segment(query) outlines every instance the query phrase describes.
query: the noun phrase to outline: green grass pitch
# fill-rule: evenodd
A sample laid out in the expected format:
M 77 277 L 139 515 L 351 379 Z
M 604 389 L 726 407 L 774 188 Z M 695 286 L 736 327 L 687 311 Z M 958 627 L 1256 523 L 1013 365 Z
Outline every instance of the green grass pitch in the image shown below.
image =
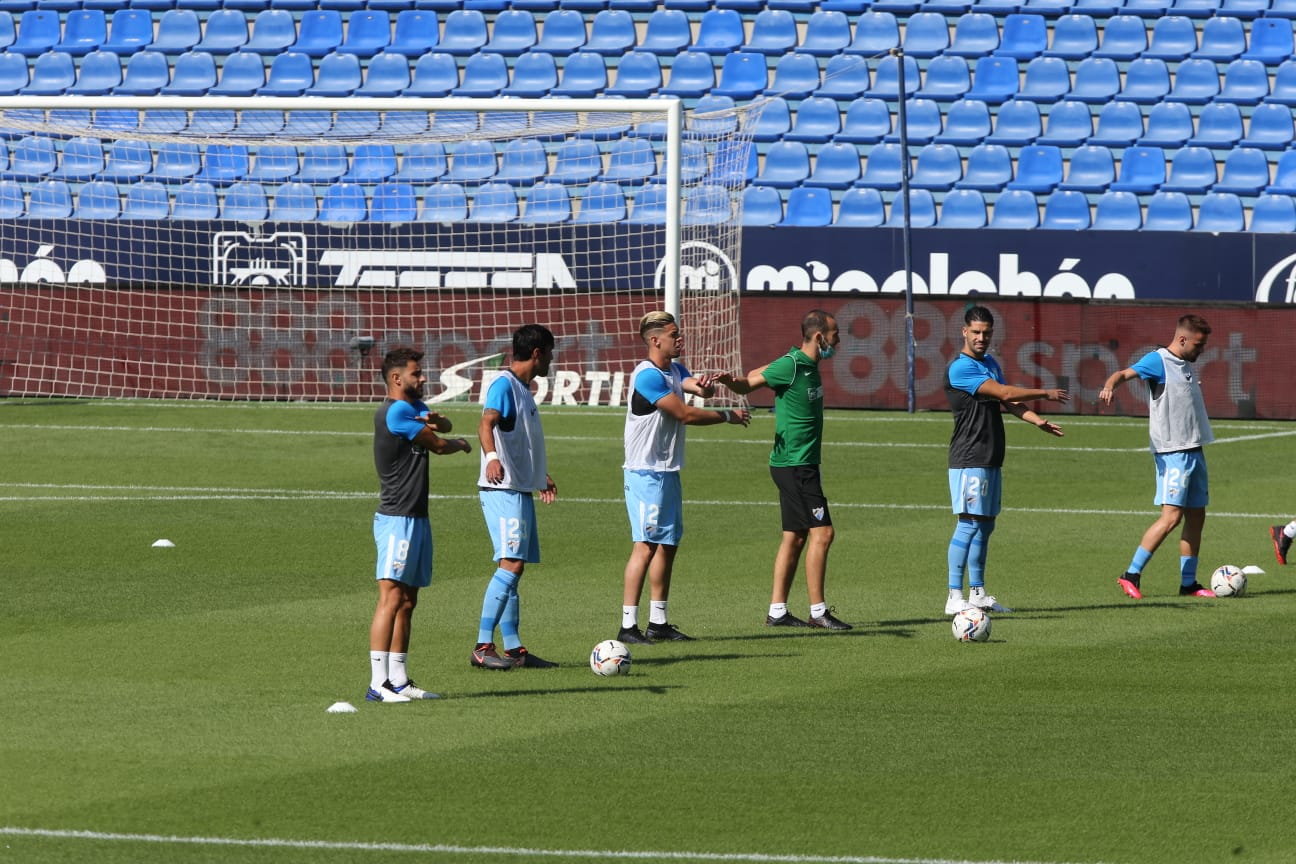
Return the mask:
M 562 668 L 491 673 L 468 667 L 483 588 L 493 568 L 475 494 L 477 455 L 432 458 L 435 576 L 416 613 L 410 671 L 443 700 L 395 707 L 364 703 L 373 568 L 371 406 L 0 401 L 0 838 L 0 862 L 246 862 L 266 864 L 666 861 L 1288 862 L 1296 858 L 1291 781 L 1296 709 L 1291 696 L 1296 569 L 1276 565 L 1266 531 L 1292 515 L 1292 424 L 1219 421 L 1209 454 L 1213 498 L 1201 561 L 1204 578 L 1218 564 L 1261 565 L 1243 599 L 1179 599 L 1175 543 L 1164 545 L 1145 572 L 1143 602 L 1128 601 L 1114 583 L 1154 513 L 1145 420 L 1057 415 L 1067 437 L 1053 440 L 1010 418 L 1004 507 L 990 550 L 988 587 L 1017 613 L 996 615 L 989 644 L 955 643 L 943 610 L 949 515 L 945 468 L 949 415 L 829 412 L 824 474 L 838 532 L 829 565 L 828 599 L 853 632 L 773 632 L 763 626 L 779 517 L 765 463 L 774 422 L 761 410 L 750 426 L 690 429 L 685 483 L 687 534 L 677 562 L 670 618 L 698 642 L 635 647 L 632 675 L 602 680 L 587 669 L 588 650 L 619 627 L 621 571 L 630 546 L 620 484 L 622 416 L 616 410 L 546 410 L 545 421 L 559 501 L 540 510 L 543 560 L 522 581 L 524 642 Z M 475 431 L 476 407 L 448 408 L 462 434 Z M 804 584 L 798 576 L 792 611 L 806 614 Z M 357 705 L 356 715 L 325 713 L 339 699 Z

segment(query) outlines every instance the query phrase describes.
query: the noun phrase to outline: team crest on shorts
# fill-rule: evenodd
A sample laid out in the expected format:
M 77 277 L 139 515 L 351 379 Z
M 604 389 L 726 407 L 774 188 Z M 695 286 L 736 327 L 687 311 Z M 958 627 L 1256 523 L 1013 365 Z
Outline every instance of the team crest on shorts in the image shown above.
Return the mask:
M 812 513 L 816 521 L 822 521 L 825 512 L 825 508 L 821 507 L 813 508 Z

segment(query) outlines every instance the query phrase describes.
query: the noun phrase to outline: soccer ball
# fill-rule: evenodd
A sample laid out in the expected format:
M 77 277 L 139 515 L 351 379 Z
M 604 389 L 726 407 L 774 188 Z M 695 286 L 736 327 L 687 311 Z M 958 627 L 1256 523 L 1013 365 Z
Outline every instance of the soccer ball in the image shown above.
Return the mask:
M 975 641 L 980 642 L 988 640 L 991 632 L 991 618 L 984 610 L 974 607 L 968 607 L 953 616 L 952 631 L 955 639 L 962 642 L 968 642 Z
M 590 656 L 590 666 L 595 675 L 606 676 L 613 676 L 629 673 L 631 666 L 631 655 L 626 645 L 616 640 L 609 639 L 601 642 L 594 646 Z
M 1223 565 L 1213 572 L 1210 582 L 1211 588 L 1218 597 L 1241 596 L 1245 594 L 1247 587 L 1247 577 L 1241 569 L 1231 565 Z

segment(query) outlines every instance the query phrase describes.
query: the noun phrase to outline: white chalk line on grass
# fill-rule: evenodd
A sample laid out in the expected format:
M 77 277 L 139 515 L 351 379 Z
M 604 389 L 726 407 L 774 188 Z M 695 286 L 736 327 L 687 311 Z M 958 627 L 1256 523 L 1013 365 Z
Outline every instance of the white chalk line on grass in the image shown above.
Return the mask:
M 253 839 L 210 837 L 192 837 L 69 830 L 36 829 L 0 826 L 0 835 L 40 838 L 176 845 L 193 845 L 382 852 L 435 853 L 451 855 L 503 855 L 524 858 L 588 858 L 602 860 L 655 860 L 738 862 L 784 862 L 788 864 L 1046 864 L 1046 862 L 929 858 L 901 858 L 874 856 L 836 856 L 634 850 L 570 850 L 485 846 L 463 846 L 448 844 L 411 844 L 384 842 L 349 842 L 293 840 L 270 838 Z

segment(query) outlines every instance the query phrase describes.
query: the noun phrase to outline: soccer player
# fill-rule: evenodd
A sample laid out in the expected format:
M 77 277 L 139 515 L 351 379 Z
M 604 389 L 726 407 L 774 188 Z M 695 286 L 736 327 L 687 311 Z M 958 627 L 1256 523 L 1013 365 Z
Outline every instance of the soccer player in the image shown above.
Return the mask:
M 715 375 L 694 376 L 680 361 L 684 336 L 672 314 L 661 311 L 646 314 L 640 321 L 639 332 L 648 349 L 648 357 L 633 369 L 624 432 L 624 491 L 633 544 L 624 573 L 622 621 L 617 639 L 624 643 L 649 644 L 656 640 L 685 641 L 692 639 L 669 623 L 667 612 L 673 564 L 684 529 L 680 472 L 684 465 L 685 426 L 730 423 L 747 426 L 751 419 L 748 410 L 707 410 L 684 403 L 684 392 L 708 398 L 715 394 Z M 651 602 L 646 636 L 638 627 L 638 609 L 645 578 L 649 579 Z
M 1208 474 L 1202 446 L 1214 441 L 1198 377 L 1193 365 L 1207 345 L 1211 327 L 1202 317 L 1190 314 L 1179 317 L 1171 345 L 1147 353 L 1132 366 L 1109 375 L 1099 395 L 1100 402 L 1110 405 L 1117 387 L 1137 377 L 1147 382 L 1149 393 L 1149 437 L 1156 468 L 1157 486 L 1154 503 L 1161 506 L 1161 513 L 1144 534 L 1125 573 L 1117 579 L 1119 587 L 1132 599 L 1142 599 L 1140 580 L 1143 569 L 1161 544 L 1182 521 L 1183 527 L 1180 538 L 1180 596 L 1213 597 L 1214 593 L 1200 584 L 1196 577 L 1201 536 L 1209 501 Z
M 1287 565 L 1287 556 L 1293 540 L 1296 536 L 1296 520 L 1293 520 L 1286 525 L 1278 525 L 1272 526 L 1270 532 L 1274 547 L 1276 558 L 1281 565 Z
M 481 468 L 478 481 L 480 502 L 493 547 L 497 567 L 485 590 L 477 642 L 469 660 L 474 667 L 503 670 L 517 667 L 550 668 L 558 665 L 528 652 L 519 638 L 520 609 L 518 587 L 526 562 L 539 563 L 540 551 L 533 494 L 537 493 L 546 505 L 555 501 L 556 487 L 548 472 L 543 431 L 530 385 L 535 378 L 548 375 L 556 342 L 552 333 L 542 325 L 528 324 L 513 332 L 510 367 L 490 384 L 478 429 Z M 505 650 L 502 658 L 494 645 L 495 628 L 499 629 Z
M 955 421 L 948 452 L 948 475 L 953 513 L 959 518 L 948 547 L 948 595 L 944 613 L 954 615 L 970 605 L 989 611 L 1011 611 L 985 590 L 985 569 L 989 542 L 1001 507 L 1002 473 L 1006 444 L 1002 413 L 1006 411 L 1051 435 L 1062 437 L 1061 427 L 1042 418 L 1022 402 L 1043 399 L 1067 403 L 1069 395 L 1065 389 L 1036 389 L 1007 385 L 1000 365 L 988 351 L 993 338 L 994 318 L 989 309 L 975 305 L 964 313 L 963 348 L 946 369 L 943 386 Z M 965 572 L 969 588 L 968 600 L 963 597 Z
M 823 433 L 823 386 L 818 363 L 833 356 L 840 340 L 835 317 L 818 308 L 807 313 L 801 321 L 801 344 L 773 362 L 742 375 L 721 374 L 716 381 L 742 395 L 767 386 L 775 393 L 775 438 L 769 461 L 771 476 L 779 492 L 783 536 L 774 562 L 772 595 L 766 626 L 815 627 L 830 630 L 851 630 L 852 626 L 836 618 L 824 599 L 828 552 L 835 536 L 826 496 L 822 490 L 820 465 Z M 788 610 L 788 596 L 803 550 L 806 550 L 806 584 L 811 608 L 808 621 L 793 616 Z
M 365 699 L 383 703 L 399 703 L 419 699 L 435 699 L 438 695 L 419 688 L 407 674 L 406 664 L 412 618 L 420 588 L 430 586 L 433 545 L 428 509 L 428 452 L 440 455 L 472 451 L 468 440 L 441 438 L 453 428 L 450 419 L 430 411 L 421 398 L 426 379 L 420 364 L 422 353 L 402 346 L 387 352 L 381 365 L 387 396 L 374 414 L 374 460 L 380 486 L 380 503 L 372 525 L 377 552 L 376 577 L 379 595 L 370 630 L 371 681 Z

